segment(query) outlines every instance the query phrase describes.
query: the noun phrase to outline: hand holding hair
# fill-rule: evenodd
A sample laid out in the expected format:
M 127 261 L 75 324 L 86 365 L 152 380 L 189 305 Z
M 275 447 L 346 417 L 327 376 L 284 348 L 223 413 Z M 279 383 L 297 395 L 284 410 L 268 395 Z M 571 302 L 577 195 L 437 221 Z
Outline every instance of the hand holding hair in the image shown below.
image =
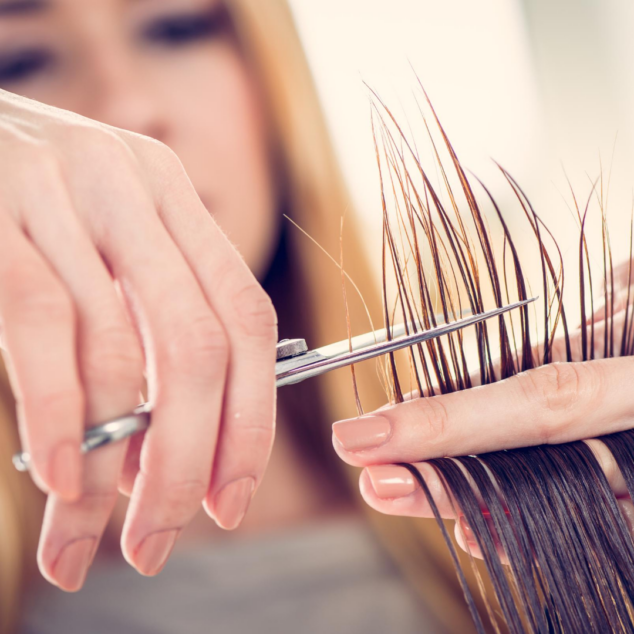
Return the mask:
M 440 141 L 438 145 L 428 125 L 436 167 L 443 175 L 439 186 L 388 106 L 375 94 L 373 118 L 383 215 L 383 305 L 385 326 L 420 317 L 426 326 L 440 305 L 445 312 L 466 306 L 477 312 L 494 300 L 497 306 L 540 289 L 541 307 L 521 310 L 515 319 L 500 318 L 495 326 L 476 326 L 472 358 L 465 338 L 458 336 L 413 349 L 401 366 L 393 355 L 378 369 L 391 405 L 366 416 L 334 424 L 332 441 L 340 457 L 351 465 L 364 467 L 359 485 L 367 504 L 386 514 L 434 518 L 447 547 L 477 631 L 500 631 L 501 622 L 511 633 L 631 631 L 634 579 L 633 505 L 634 491 L 634 402 L 630 396 L 634 367 L 634 271 L 629 264 L 614 268 L 602 177 L 593 182 L 584 203 L 571 191 L 577 227 L 570 236 L 577 246 L 572 263 L 511 173 L 498 165 L 501 176 L 510 188 L 520 213 L 511 226 L 507 219 L 514 205 L 500 207 L 485 184 L 466 173 L 423 89 Z M 475 565 L 473 557 L 459 558 L 443 519 L 456 518 L 457 537 L 464 550 L 484 560 L 484 568 Z M 596 274 L 589 235 L 600 239 L 603 268 Z M 563 301 L 570 277 L 565 261 L 573 266 L 573 290 L 578 288 L 578 304 Z M 521 234 L 523 253 L 533 253 L 528 267 L 517 243 L 522 219 L 528 230 Z M 634 261 L 634 219 L 630 218 L 629 259 Z M 495 595 L 490 597 L 481 577 L 485 569 Z M 404 394 L 408 385 L 416 388 L 413 399 Z M 475 589 L 480 589 L 483 604 L 477 605 Z M 482 204 L 492 205 L 493 213 L 485 213 Z
M 67 591 L 80 589 L 120 490 L 132 496 L 121 542 L 125 557 L 141 574 L 154 575 L 163 567 L 177 537 L 202 505 L 221 527 L 232 529 L 240 522 L 266 467 L 273 439 L 275 400 L 274 377 L 276 315 L 269 299 L 200 200 L 176 155 L 162 143 L 0 91 L 0 320 L 6 361 L 18 406 L 21 440 L 32 459 L 36 483 L 49 494 L 38 557 L 43 575 Z M 143 439 L 117 444 L 85 457 L 79 454 L 85 421 L 96 423 L 130 412 L 139 402 L 146 373 L 154 423 Z
M 413 463 L 423 475 L 443 517 L 455 518 L 455 508 L 442 485 L 437 471 L 424 461 L 436 458 L 477 454 L 508 449 L 589 439 L 631 428 L 634 410 L 631 388 L 634 381 L 634 360 L 631 356 L 570 363 L 558 362 L 535 368 L 499 382 L 449 394 L 420 398 L 416 394 L 410 395 L 404 403 L 385 407 L 363 417 L 335 423 L 333 427 L 333 444 L 340 458 L 351 465 L 364 468 L 360 476 L 360 488 L 365 501 L 373 508 L 385 514 L 421 517 L 433 517 L 426 497 L 409 471 L 396 463 Z M 588 440 L 589 444 L 602 467 L 617 497 L 627 499 L 628 493 L 613 456 L 599 440 Z M 556 345 L 555 357 L 563 352 L 560 340 Z M 578 335 L 571 340 L 574 350 L 579 339 Z

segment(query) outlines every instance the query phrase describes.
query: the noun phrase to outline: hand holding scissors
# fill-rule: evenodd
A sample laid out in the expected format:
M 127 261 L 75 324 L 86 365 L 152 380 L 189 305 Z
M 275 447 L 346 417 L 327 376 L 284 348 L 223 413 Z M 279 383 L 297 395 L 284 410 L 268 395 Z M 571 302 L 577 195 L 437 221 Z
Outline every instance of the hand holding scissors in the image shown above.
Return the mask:
M 284 340 L 277 344 L 276 387 L 294 384 L 339 368 L 344 367 L 422 343 L 481 322 L 532 302 L 537 298 L 532 298 L 482 313 L 465 317 L 430 329 L 407 332 L 413 328 L 400 324 L 391 328 L 389 337 L 385 328 L 309 351 L 303 339 Z M 87 430 L 84 436 L 82 451 L 86 453 L 115 442 L 123 440 L 147 429 L 150 425 L 151 411 L 149 404 L 142 404 L 129 414 L 112 420 Z M 20 471 L 28 471 L 31 456 L 24 452 L 14 456 L 14 466 Z

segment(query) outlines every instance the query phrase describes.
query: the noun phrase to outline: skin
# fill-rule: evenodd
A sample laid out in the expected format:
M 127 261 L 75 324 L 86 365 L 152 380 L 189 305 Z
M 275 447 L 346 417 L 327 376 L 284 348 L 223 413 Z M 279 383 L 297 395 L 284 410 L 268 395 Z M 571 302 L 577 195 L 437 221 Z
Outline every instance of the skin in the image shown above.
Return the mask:
M 634 509 L 621 474 L 612 455 L 604 444 L 591 438 L 632 428 L 634 406 L 630 394 L 634 370 L 632 357 L 624 357 L 571 363 L 557 362 L 522 373 L 502 381 L 460 392 L 424 398 L 414 394 L 403 404 L 385 407 L 364 417 L 335 423 L 333 427 L 333 445 L 341 459 L 351 465 L 363 468 L 360 477 L 360 490 L 364 499 L 371 507 L 384 514 L 417 517 L 434 517 L 423 492 L 407 470 L 394 464 L 401 462 L 412 463 L 419 469 L 433 495 L 442 516 L 449 519 L 460 519 L 459 513 L 446 492 L 436 471 L 425 460 L 441 457 L 467 455 L 544 444 L 554 444 L 586 439 L 603 469 L 630 527 Z M 455 524 L 459 544 L 476 556 L 481 555 L 463 518 Z M 615 301 L 615 333 L 623 321 L 626 292 L 622 289 Z M 573 359 L 581 357 L 581 336 L 578 332 L 572 340 Z M 602 354 L 603 324 L 597 324 L 597 358 Z M 557 341 L 554 353 L 555 361 L 565 358 L 564 341 Z M 615 272 L 622 285 L 628 278 L 629 262 Z M 364 435 L 363 428 L 376 430 L 373 436 Z M 605 313 L 600 309 L 595 319 L 603 319 Z
M 66 590 L 80 589 L 120 490 L 131 496 L 121 540 L 124 557 L 142 574 L 155 574 L 163 567 L 177 536 L 202 506 L 222 528 L 237 527 L 266 468 L 274 435 L 275 407 L 274 365 L 277 336 L 275 311 L 256 278 L 267 269 L 278 230 L 277 194 L 269 160 L 270 146 L 257 87 L 232 37 L 224 31 L 178 43 L 148 35 L 148 28 L 185 16 L 207 16 L 218 3 L 214 0 L 54 0 L 0 0 L 0 89 L 0 150 L 0 322 L 4 356 L 16 398 L 22 444 L 33 455 L 33 479 L 48 496 L 37 561 L 45 578 Z M 137 406 L 146 376 L 153 408 L 152 425 L 144 437 L 83 456 L 78 451 L 85 426 L 124 414 Z M 51 59 L 25 74 L 15 71 L 15 58 L 24 61 L 35 49 Z

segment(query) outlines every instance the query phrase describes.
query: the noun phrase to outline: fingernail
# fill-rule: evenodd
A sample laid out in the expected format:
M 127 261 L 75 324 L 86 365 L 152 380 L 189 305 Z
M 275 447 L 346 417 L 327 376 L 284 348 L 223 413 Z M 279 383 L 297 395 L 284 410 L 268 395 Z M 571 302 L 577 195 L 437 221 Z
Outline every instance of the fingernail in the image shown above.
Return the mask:
M 341 421 L 333 424 L 333 435 L 346 451 L 356 451 L 365 450 L 378 447 L 385 443 L 390 435 L 391 431 L 390 421 L 383 417 L 377 416 L 369 416 Z
M 96 547 L 96 538 L 84 538 L 71 542 L 65 546 L 58 557 L 53 569 L 52 574 L 53 578 L 59 587 L 64 590 L 70 592 L 78 591 L 83 585 Z
M 135 554 L 134 560 L 135 566 L 140 573 L 146 576 L 152 576 L 158 574 L 164 566 L 173 548 L 179 532 L 178 528 L 169 530 L 159 531 L 151 534 L 142 541 Z
M 60 444 L 54 452 L 52 460 L 51 471 L 51 486 L 53 491 L 60 497 L 67 501 L 75 501 L 81 497 L 81 481 L 82 459 L 80 453 L 78 444 L 72 441 L 67 441 Z
M 251 500 L 255 486 L 255 480 L 251 477 L 244 477 L 225 485 L 215 497 L 215 510 L 214 515 L 217 523 L 222 529 L 231 530 L 237 528 L 242 521 L 245 515 Z
M 406 468 L 390 465 L 381 465 L 377 466 L 366 467 L 366 471 L 377 496 L 384 499 L 404 497 L 414 492 L 418 485 L 411 473 Z
M 460 529 L 465 539 L 468 544 L 476 544 L 476 539 L 474 534 L 464 515 L 460 515 L 458 519 L 460 525 Z

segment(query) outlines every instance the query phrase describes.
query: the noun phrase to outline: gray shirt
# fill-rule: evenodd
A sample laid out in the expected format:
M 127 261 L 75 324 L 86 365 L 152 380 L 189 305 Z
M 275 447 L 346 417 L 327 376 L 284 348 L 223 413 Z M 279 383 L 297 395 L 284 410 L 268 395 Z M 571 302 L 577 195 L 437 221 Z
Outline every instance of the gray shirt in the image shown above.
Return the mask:
M 345 519 L 254 538 L 248 538 L 175 553 L 161 575 L 153 579 L 143 578 L 125 564 L 112 562 L 96 563 L 84 587 L 78 594 L 66 594 L 52 587 L 43 588 L 34 593 L 26 610 L 22 634 L 251 634 L 440 634 L 441 630 L 378 545 L 369 528 L 360 520 Z

